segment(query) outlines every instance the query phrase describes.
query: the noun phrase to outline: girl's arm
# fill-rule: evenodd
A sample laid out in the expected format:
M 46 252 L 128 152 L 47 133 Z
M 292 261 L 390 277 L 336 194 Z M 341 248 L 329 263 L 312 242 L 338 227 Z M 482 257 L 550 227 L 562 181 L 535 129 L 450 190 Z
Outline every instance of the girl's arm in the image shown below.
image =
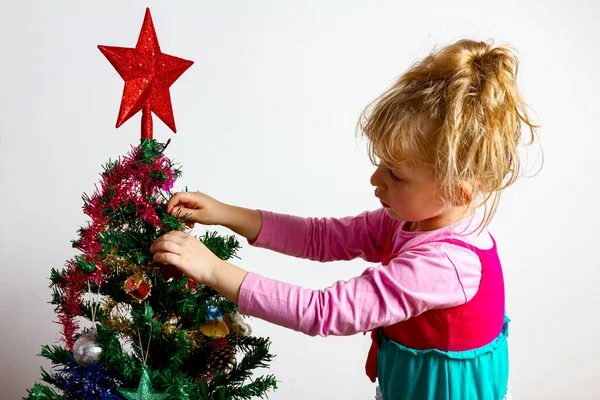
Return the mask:
M 367 211 L 353 217 L 335 218 L 307 218 L 265 211 L 261 211 L 262 219 L 262 225 L 259 233 L 255 240 L 248 240 L 251 245 L 268 249 L 292 256 L 323 262 L 338 260 L 349 260 L 359 257 L 371 262 L 380 262 L 388 235 L 394 230 L 398 223 L 387 216 L 384 208 L 373 211 Z
M 222 221 L 221 225 L 226 227 L 238 234 L 244 237 L 250 241 L 255 241 L 263 225 L 263 218 L 260 211 L 231 205 L 226 205 L 227 208 Z
M 318 261 L 346 260 L 361 257 L 367 261 L 378 262 L 389 235 L 398 223 L 390 219 L 384 209 L 363 213 L 355 217 L 338 218 L 304 218 L 264 211 L 260 211 L 226 204 L 200 192 L 179 192 L 172 196 L 167 205 L 166 211 L 173 215 L 185 215 L 190 228 L 196 223 L 207 225 L 222 225 L 243 236 L 253 245 L 266 248 L 286 254 Z
M 367 268 L 362 274 L 347 281 L 340 280 L 324 290 L 312 290 L 272 279 L 250 272 L 245 276 L 238 295 L 238 311 L 242 314 L 260 318 L 269 322 L 313 336 L 350 335 L 397 323 L 432 309 L 441 309 L 461 305 L 471 299 L 477 288 L 464 287 L 453 264 L 445 253 L 446 244 L 427 245 L 408 250 L 387 265 Z M 477 256 L 466 255 L 475 263 L 479 263 Z

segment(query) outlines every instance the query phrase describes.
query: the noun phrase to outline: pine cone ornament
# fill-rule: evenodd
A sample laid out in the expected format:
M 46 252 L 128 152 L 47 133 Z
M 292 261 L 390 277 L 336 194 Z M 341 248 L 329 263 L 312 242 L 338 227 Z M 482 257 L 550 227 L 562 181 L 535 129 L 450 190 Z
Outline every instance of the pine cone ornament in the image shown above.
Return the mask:
M 213 347 L 207 359 L 207 363 L 209 370 L 220 371 L 230 371 L 232 367 L 236 364 L 236 350 L 234 346 L 229 343 L 226 343 L 221 345 Z

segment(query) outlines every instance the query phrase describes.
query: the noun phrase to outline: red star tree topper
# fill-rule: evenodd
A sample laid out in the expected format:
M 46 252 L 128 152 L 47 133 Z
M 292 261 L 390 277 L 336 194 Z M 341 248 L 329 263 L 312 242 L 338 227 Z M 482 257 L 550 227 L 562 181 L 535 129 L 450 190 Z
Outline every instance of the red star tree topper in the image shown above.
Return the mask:
M 158 41 L 149 9 L 147 8 L 138 40 L 135 48 L 116 47 L 99 45 L 100 50 L 114 67 L 125 82 L 120 109 L 116 125 L 117 128 L 142 109 L 142 118 L 141 139 L 152 139 L 152 121 L 151 112 L 155 113 L 175 134 L 176 130 L 169 90 L 170 87 L 194 62 L 162 53 Z

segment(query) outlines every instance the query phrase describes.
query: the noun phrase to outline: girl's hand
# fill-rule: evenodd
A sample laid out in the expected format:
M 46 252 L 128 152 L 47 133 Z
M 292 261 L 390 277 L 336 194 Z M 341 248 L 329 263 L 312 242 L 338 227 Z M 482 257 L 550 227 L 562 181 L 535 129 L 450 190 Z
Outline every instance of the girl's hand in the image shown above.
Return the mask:
M 256 239 L 262 227 L 262 215 L 259 211 L 226 204 L 219 201 L 205 194 L 198 192 L 178 192 L 171 197 L 167 204 L 166 211 L 172 215 L 188 215 L 189 219 L 186 223 L 188 227 L 192 228 L 195 222 L 205 225 L 220 225 L 228 228 L 251 241 Z
M 229 206 L 203 193 L 197 192 L 176 192 L 167 203 L 166 212 L 172 215 L 188 215 L 190 220 L 185 223 L 191 228 L 195 223 L 199 223 L 205 225 L 223 225 L 225 222 L 225 218 L 228 214 L 227 209 Z
M 177 231 L 172 231 L 160 237 L 151 245 L 150 250 L 154 255 L 154 261 L 174 266 L 190 278 L 201 284 L 206 284 L 212 287 L 219 293 L 233 302 L 237 304 L 241 286 L 247 274 L 245 270 L 220 259 L 215 255 L 199 240 L 187 234 Z
M 224 261 L 220 259 L 213 253 L 199 240 L 185 233 L 176 231 L 172 231 L 160 237 L 151 245 L 150 250 L 154 255 L 153 260 L 166 265 L 168 264 L 173 265 L 187 276 L 201 284 L 209 284 L 213 281 L 214 272 Z

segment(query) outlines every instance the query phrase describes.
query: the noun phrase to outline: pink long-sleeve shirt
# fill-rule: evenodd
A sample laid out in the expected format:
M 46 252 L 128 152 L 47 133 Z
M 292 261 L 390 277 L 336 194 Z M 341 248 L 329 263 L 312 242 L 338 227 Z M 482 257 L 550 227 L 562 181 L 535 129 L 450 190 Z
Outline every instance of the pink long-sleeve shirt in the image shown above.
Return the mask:
M 481 266 L 478 256 L 470 250 L 448 243 L 430 243 L 435 240 L 454 237 L 482 249 L 492 248 L 492 240 L 487 231 L 458 236 L 466 228 L 469 233 L 482 221 L 479 214 L 464 218 L 449 226 L 431 231 L 410 232 L 403 229 L 405 223 L 391 219 L 384 208 L 362 213 L 356 217 L 334 218 L 305 218 L 262 211 L 263 223 L 259 236 L 250 244 L 293 256 L 323 262 L 361 258 L 370 263 L 381 263 L 386 240 L 392 235 L 392 253 L 399 253 L 401 249 L 411 247 L 385 265 L 370 266 L 362 274 L 347 281 L 341 280 L 322 290 L 311 290 L 249 272 L 241 285 L 238 306 L 240 314 L 252 316 L 313 336 L 349 335 L 396 323 L 430 310 L 458 306 L 470 300 L 478 290 L 481 274 Z

